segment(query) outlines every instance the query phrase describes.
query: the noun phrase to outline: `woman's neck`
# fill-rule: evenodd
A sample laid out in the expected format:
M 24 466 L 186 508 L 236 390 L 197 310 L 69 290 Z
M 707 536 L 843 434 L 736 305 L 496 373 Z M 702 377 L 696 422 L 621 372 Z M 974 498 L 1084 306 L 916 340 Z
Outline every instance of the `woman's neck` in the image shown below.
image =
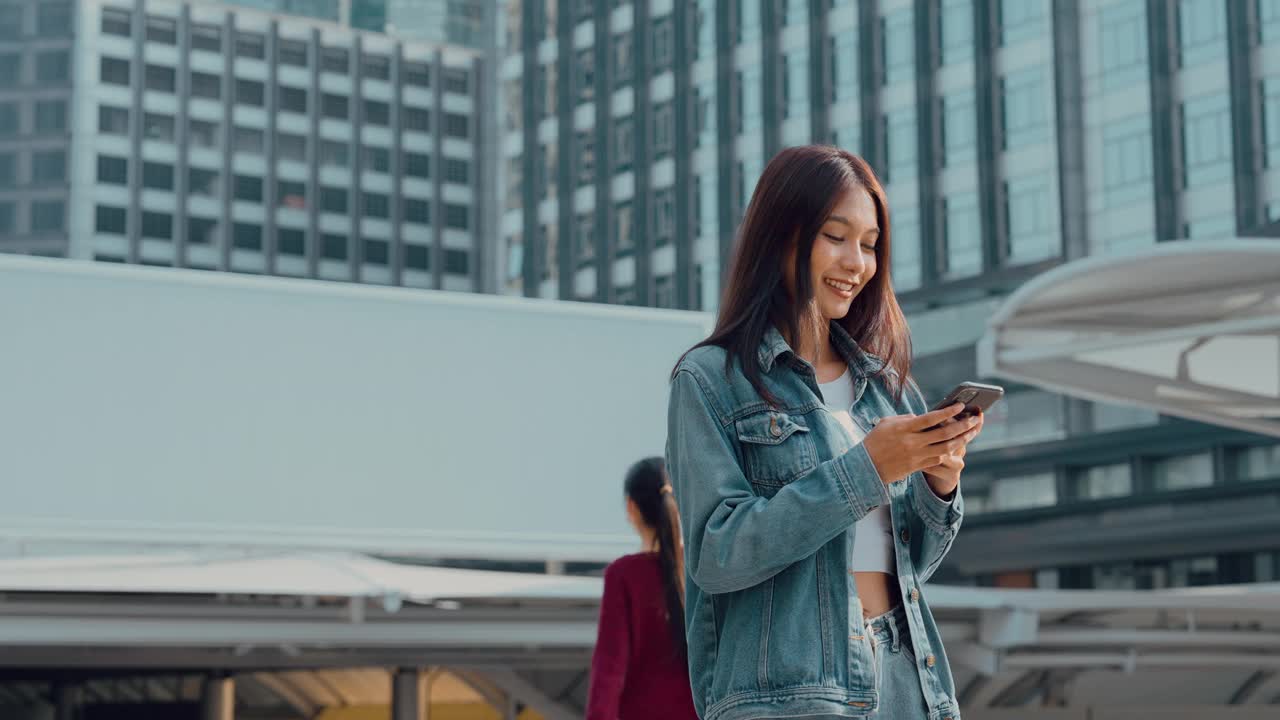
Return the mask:
M 659 549 L 658 537 L 656 531 L 650 528 L 644 528 L 640 530 L 642 552 L 657 552 Z
M 824 321 L 815 327 L 801 327 L 798 332 L 799 339 L 786 338 L 788 342 L 798 356 L 804 359 L 816 368 L 832 360 L 836 353 L 830 342 L 830 331 L 829 322 Z

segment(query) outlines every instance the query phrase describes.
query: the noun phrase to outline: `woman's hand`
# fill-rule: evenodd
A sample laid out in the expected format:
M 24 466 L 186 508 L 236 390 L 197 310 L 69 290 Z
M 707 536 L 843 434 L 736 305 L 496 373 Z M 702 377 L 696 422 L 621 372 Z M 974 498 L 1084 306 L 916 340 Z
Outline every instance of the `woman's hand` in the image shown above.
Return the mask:
M 954 452 L 944 455 L 939 464 L 933 467 L 924 469 L 925 477 L 933 491 L 940 498 L 949 498 L 954 492 L 958 485 L 961 473 L 965 466 L 964 458 L 967 452 L 967 446 L 982 430 L 984 423 L 983 414 L 979 410 L 969 421 L 977 421 L 961 437 L 964 443 L 959 449 Z M 951 426 L 963 421 L 947 421 Z
M 951 422 L 965 407 L 959 403 L 952 406 L 918 416 L 904 415 L 883 418 L 862 442 L 883 482 L 890 483 L 902 480 L 914 472 L 939 467 L 947 457 L 963 451 L 967 442 L 965 438 L 972 428 L 981 426 L 981 418 L 972 418 Z

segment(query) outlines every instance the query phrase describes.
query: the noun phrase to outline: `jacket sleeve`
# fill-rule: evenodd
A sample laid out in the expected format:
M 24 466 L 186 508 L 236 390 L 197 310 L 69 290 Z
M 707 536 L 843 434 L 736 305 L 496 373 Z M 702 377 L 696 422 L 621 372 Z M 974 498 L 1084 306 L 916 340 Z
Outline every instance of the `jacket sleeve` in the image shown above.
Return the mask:
M 918 472 L 911 476 L 907 492 L 912 516 L 912 534 L 919 539 L 918 543 L 912 542 L 913 562 L 921 583 L 927 582 L 950 550 L 958 533 L 963 516 L 962 480 L 949 500 L 940 498 L 933 490 L 923 473 Z M 918 386 L 910 380 L 905 393 L 909 410 L 917 415 L 927 412 L 928 408 Z
M 624 580 L 618 566 L 614 564 L 607 567 L 604 577 L 604 588 L 599 617 L 598 634 L 591 665 L 586 720 L 618 720 L 621 698 L 627 672 L 631 646 L 629 619 L 630 604 Z
M 768 498 L 755 494 L 738 461 L 730 434 L 732 420 L 716 410 L 698 375 L 683 367 L 671 382 L 666 463 L 676 493 L 685 540 L 686 569 L 692 581 L 707 593 L 731 592 L 757 585 L 794 563 L 809 556 L 875 507 L 889 503 L 888 492 L 861 443 L 842 456 L 821 464 Z

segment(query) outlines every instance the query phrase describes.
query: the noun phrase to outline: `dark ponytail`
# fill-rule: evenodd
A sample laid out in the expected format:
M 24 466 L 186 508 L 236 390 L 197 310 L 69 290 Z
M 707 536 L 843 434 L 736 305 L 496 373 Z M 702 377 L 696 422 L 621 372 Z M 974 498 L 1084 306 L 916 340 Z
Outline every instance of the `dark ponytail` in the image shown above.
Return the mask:
M 682 660 L 686 655 L 686 641 L 684 623 L 684 576 L 683 557 L 677 508 L 662 457 L 651 457 L 638 462 L 628 470 L 625 482 L 626 495 L 637 507 L 644 521 L 656 533 L 668 624 L 672 639 Z

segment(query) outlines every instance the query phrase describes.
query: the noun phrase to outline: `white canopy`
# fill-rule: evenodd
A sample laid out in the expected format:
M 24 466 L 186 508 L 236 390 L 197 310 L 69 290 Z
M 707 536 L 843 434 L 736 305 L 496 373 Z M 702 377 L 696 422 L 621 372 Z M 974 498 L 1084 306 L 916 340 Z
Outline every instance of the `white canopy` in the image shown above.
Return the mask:
M 1134 255 L 1094 257 L 1071 263 L 1033 279 L 1013 294 L 988 322 L 988 330 L 978 346 L 979 373 L 1030 384 L 1095 401 L 1138 405 L 1171 415 L 1280 437 L 1280 241 L 1231 239 L 1227 240 L 1168 243 Z

